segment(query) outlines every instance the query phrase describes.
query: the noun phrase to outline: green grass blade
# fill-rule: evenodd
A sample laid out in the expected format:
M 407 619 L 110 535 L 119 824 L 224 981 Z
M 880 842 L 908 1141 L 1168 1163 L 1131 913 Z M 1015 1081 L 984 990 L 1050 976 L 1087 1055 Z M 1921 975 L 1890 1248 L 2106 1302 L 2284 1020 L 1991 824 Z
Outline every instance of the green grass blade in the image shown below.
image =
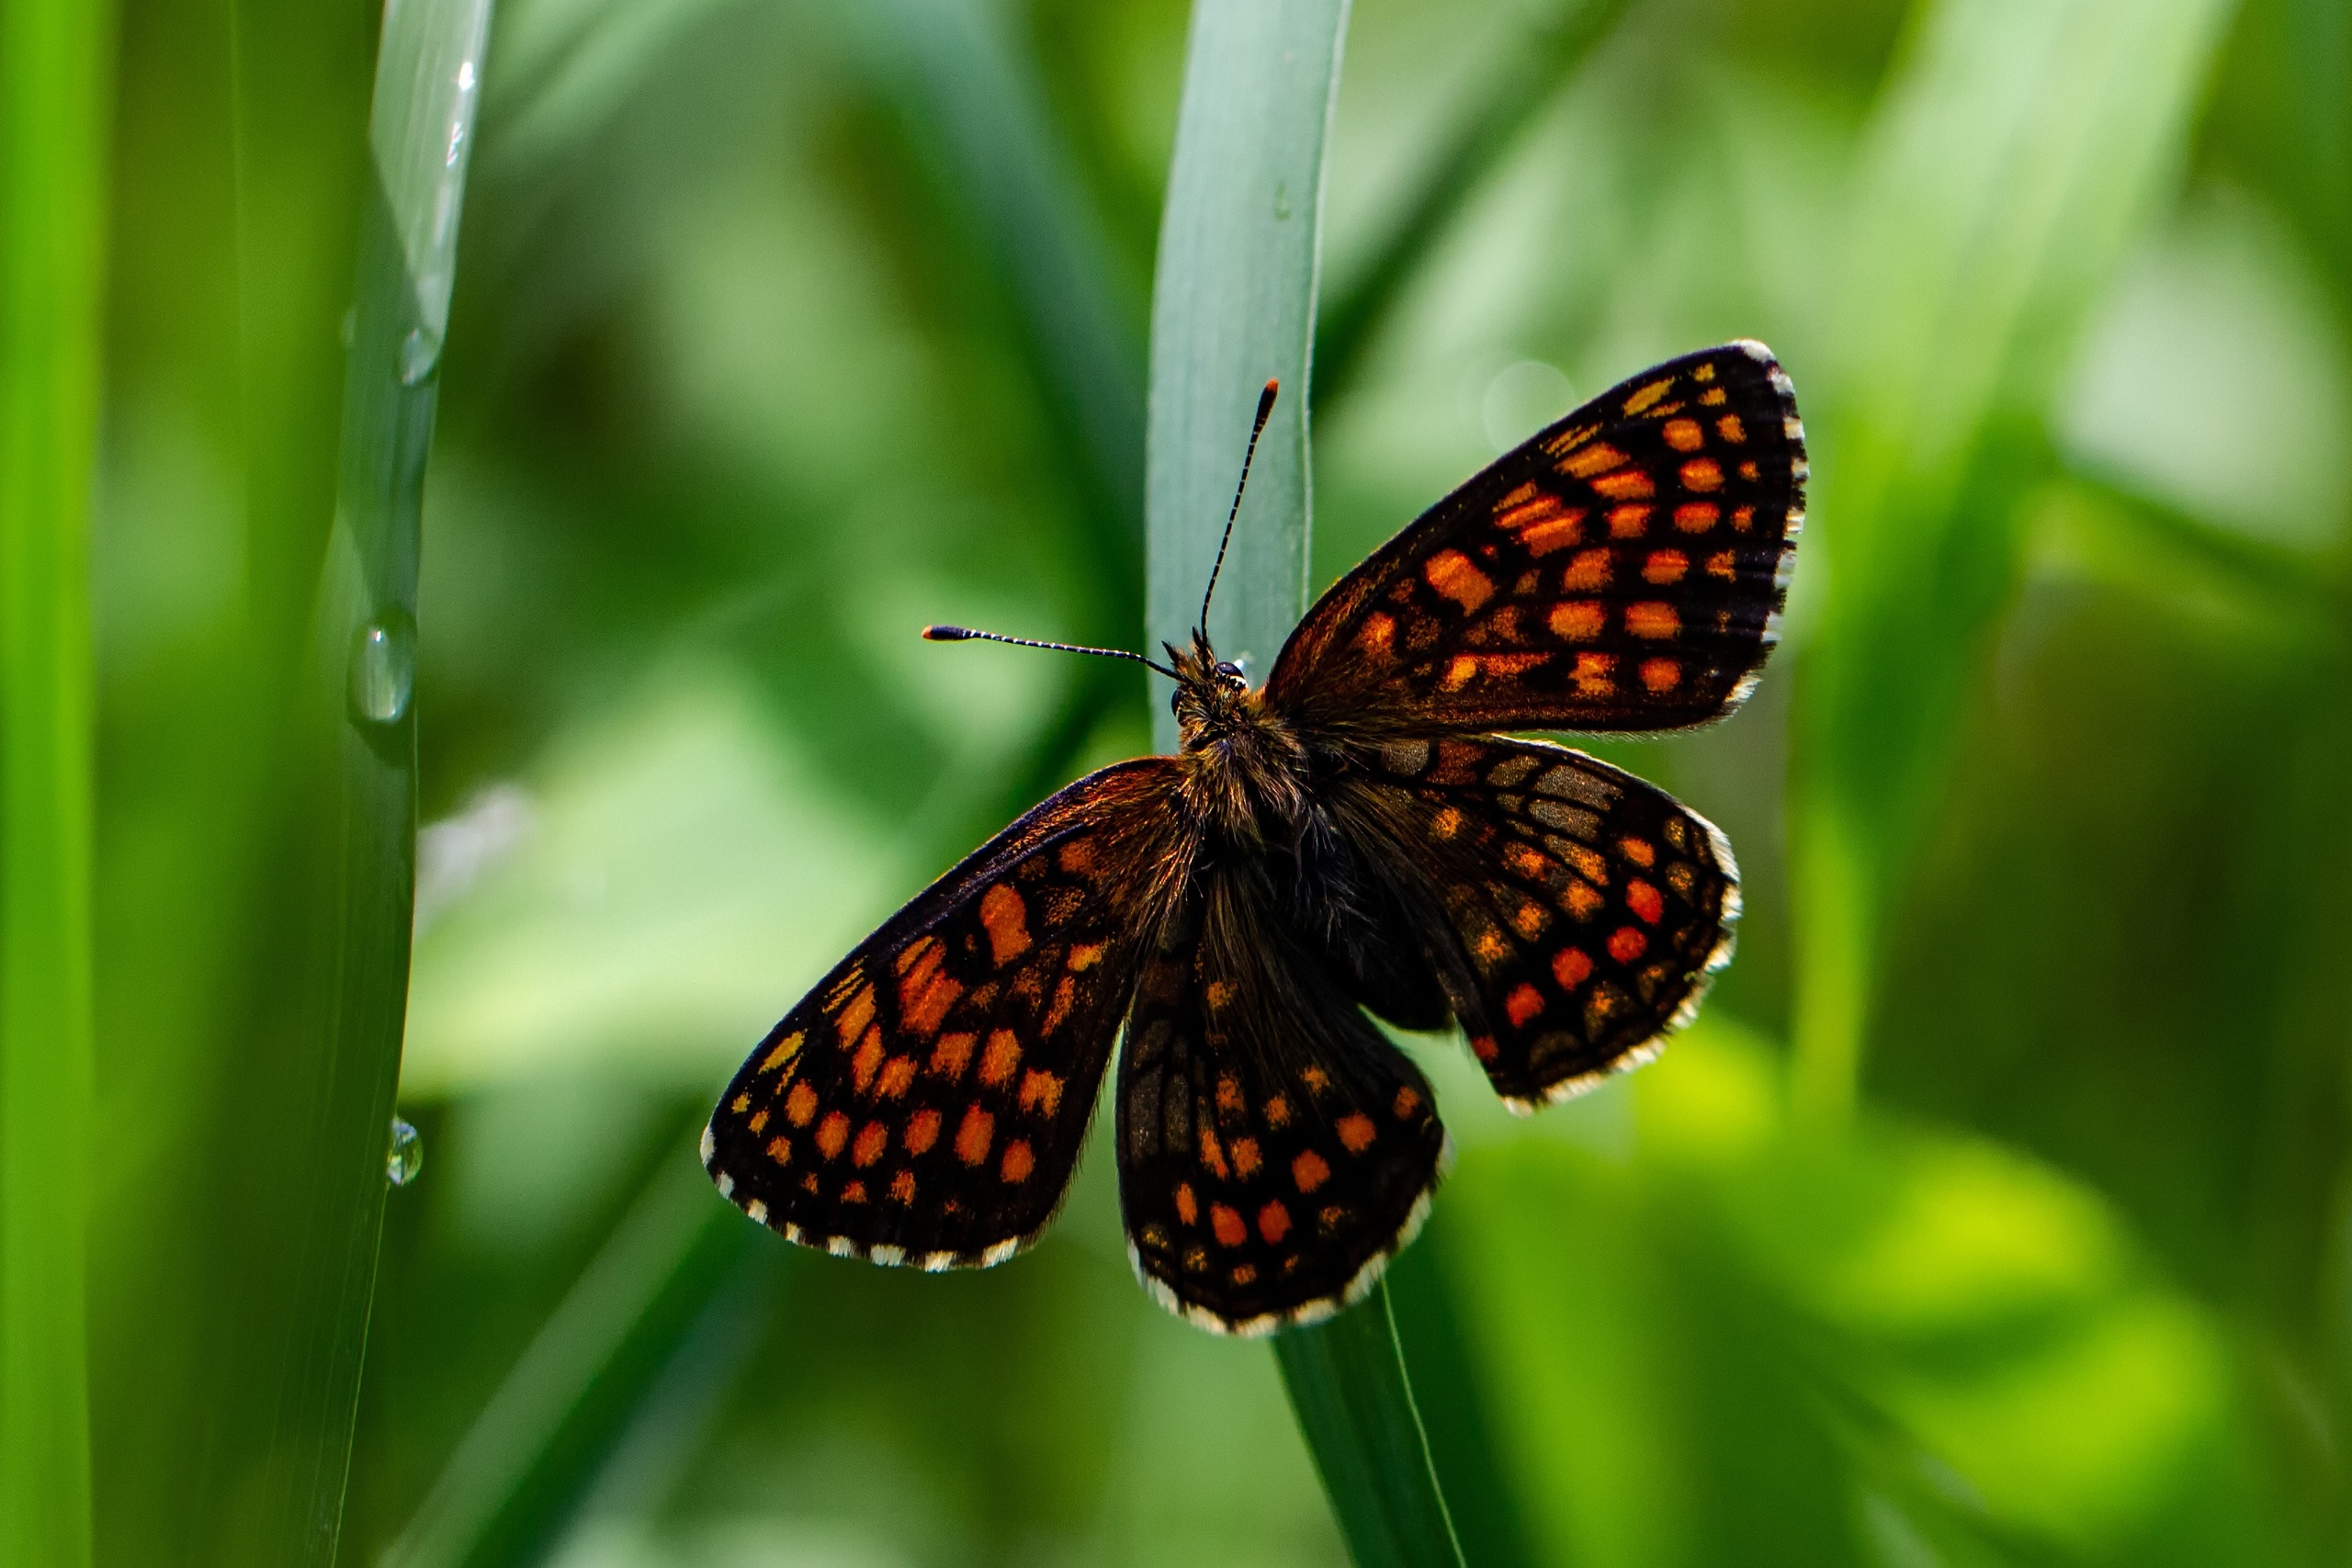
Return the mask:
M 1309 502 L 1307 389 L 1319 263 L 1324 153 L 1346 17 L 1345 0 L 1297 0 L 1266 6 L 1205 0 L 1194 7 L 1177 137 L 1159 240 L 1152 314 L 1146 494 L 1148 640 L 1183 643 L 1198 615 L 1261 386 L 1273 377 L 1284 389 L 1262 439 L 1212 615 L 1214 640 L 1226 659 L 1242 659 L 1260 680 L 1306 606 Z M 1162 750 L 1175 749 L 1173 718 L 1158 703 L 1154 729 Z
M 1308 384 L 1318 265 L 1325 148 L 1347 16 L 1344 0 L 1202 0 L 1193 11 L 1174 158 L 1160 237 L 1153 310 L 1147 485 L 1148 637 L 1182 644 L 1197 616 L 1261 385 L 1274 377 L 1285 389 L 1264 436 L 1211 616 L 1216 644 L 1261 680 L 1306 604 L 1309 517 Z M 1346 1539 L 1359 1564 L 1459 1563 L 1382 1290 L 1368 1303 L 1320 1326 L 1283 1335 L 1275 1346 L 1295 1407 Z M 1173 718 L 1156 704 L 1159 745 L 1174 750 Z
M 318 1506 L 340 1514 L 386 1188 L 383 1149 L 397 1083 L 413 917 L 416 780 L 413 650 L 421 503 L 456 264 L 458 232 L 492 0 L 405 0 L 386 9 L 368 130 L 377 194 L 362 235 L 345 411 L 337 516 L 315 624 L 325 679 L 317 694 L 341 719 L 343 911 L 332 1050 L 339 1054 L 333 1112 L 349 1140 L 336 1162 L 350 1237 L 335 1324 L 334 1368 L 323 1390 L 331 1402 L 316 1477 Z M 332 1535 L 319 1561 L 332 1559 Z
M 1492 1399 L 1483 1382 L 1459 1290 L 1459 1238 L 1440 1207 L 1419 1238 L 1393 1262 L 1384 1278 L 1392 1323 L 1413 1378 L 1410 1393 L 1462 1559 L 1481 1568 L 1515 1568 L 1538 1562 L 1523 1505 L 1512 1486 L 1508 1456 L 1498 1443 Z
M 414 868 L 415 721 L 413 695 L 420 507 L 490 0 L 406 0 L 385 10 L 369 122 L 371 197 L 362 215 L 344 381 L 334 512 L 312 593 L 301 678 L 291 686 L 287 782 L 298 807 L 294 872 L 266 919 L 293 953 L 270 1031 L 273 1069 L 260 1117 L 282 1134 L 241 1155 L 238 1186 L 255 1204 L 252 1244 L 268 1248 L 245 1288 L 251 1305 L 237 1352 L 266 1382 L 231 1393 L 243 1403 L 240 1440 L 256 1446 L 229 1461 L 250 1473 L 218 1552 L 227 1561 L 331 1562 L 339 1531 L 386 1189 L 386 1159 L 405 1006 Z M 247 298 L 248 319 L 266 318 L 270 302 Z
M 92 1521 L 85 1298 L 92 1078 L 93 678 L 88 575 L 91 489 L 101 367 L 107 99 L 111 16 L 97 0 L 7 0 L 0 5 L 0 1563 L 8 1568 L 75 1568 L 91 1561 Z
M 1612 29 L 1629 0 L 1568 0 L 1519 28 L 1444 146 L 1430 159 L 1414 193 L 1399 205 L 1386 232 L 1319 316 L 1316 350 L 1317 374 L 1326 398 L 1340 396 L 1351 385 L 1371 343 L 1424 261 L 1478 189 L 1482 179 L 1517 143 L 1520 134 Z
M 1279 1335 L 1273 1344 L 1287 1390 L 1357 1568 L 1415 1568 L 1426 1564 L 1459 1565 L 1463 1562 L 1412 1394 L 1385 1282 L 1359 1306 L 1319 1326 Z

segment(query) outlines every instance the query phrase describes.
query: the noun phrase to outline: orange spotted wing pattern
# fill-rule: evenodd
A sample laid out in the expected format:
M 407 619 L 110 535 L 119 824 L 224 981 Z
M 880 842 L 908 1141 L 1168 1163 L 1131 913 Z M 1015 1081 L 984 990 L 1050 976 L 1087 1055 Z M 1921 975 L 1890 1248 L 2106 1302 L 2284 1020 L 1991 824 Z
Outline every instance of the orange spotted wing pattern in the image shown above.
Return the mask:
M 1155 757 L 1093 773 L 1046 802 L 942 878 L 853 953 L 775 1028 L 733 1078 L 704 1137 L 704 1161 L 724 1195 L 792 1240 L 878 1261 L 933 1269 L 995 1263 L 1031 1242 L 1052 1217 L 1073 1169 L 1148 924 L 1149 869 L 1165 862 L 1175 762 Z
M 1589 1089 L 1603 1075 L 1649 1059 L 1665 1035 L 1693 1015 L 1712 974 L 1729 961 L 1740 897 L 1730 846 L 1711 824 L 1645 782 L 1569 748 L 1487 736 L 1388 741 L 1341 796 L 1361 837 L 1388 840 L 1391 864 L 1419 874 L 1419 893 L 1436 906 L 1453 949 L 1439 956 L 1455 1015 L 1498 1094 L 1522 1113 Z
M 1148 1288 L 1170 1310 L 1212 1329 L 1252 1334 L 1329 1315 L 1362 1293 L 1418 1226 L 1443 1159 L 1446 1141 L 1427 1080 L 1371 1026 L 1346 989 L 1275 920 L 1259 867 L 1223 865 L 1205 870 L 1167 919 L 1144 966 L 1123 1053 L 1117 1100 L 1122 1206 L 1133 1262 Z
M 993 1264 L 1037 1236 L 1069 1183 L 1114 1039 L 1125 1024 L 1116 1145 L 1124 1219 L 1137 1275 L 1162 1304 L 1217 1332 L 1258 1333 L 1329 1315 L 1363 1292 L 1424 1214 L 1448 1146 L 1427 1081 L 1371 1021 L 1425 1031 L 1457 1021 L 1497 1090 L 1526 1111 L 1645 1058 L 1695 1010 L 1711 973 L 1728 959 L 1740 895 L 1723 836 L 1659 790 L 1577 751 L 1486 732 L 1518 728 L 1655 732 L 1710 721 L 1737 706 L 1771 646 L 1803 513 L 1806 456 L 1789 380 L 1761 344 L 1734 344 L 1675 360 L 1612 389 L 1474 477 L 1326 594 L 1290 638 L 1262 692 L 1216 659 L 1203 633 L 1173 659 L 1182 753 L 1104 769 L 1035 810 L 899 912 L 793 1010 L 737 1073 L 705 1134 L 704 1159 L 724 1194 L 790 1239 L 838 1253 L 933 1269 Z
M 1712 721 L 1739 705 L 1773 643 L 1804 511 L 1806 455 L 1790 382 L 1764 345 L 1746 342 L 1687 355 L 1630 379 L 1548 427 L 1452 493 L 1328 592 L 1288 641 L 1268 681 L 1268 699 L 1306 727 L 1347 733 L 1475 731 L 1534 728 L 1589 731 L 1665 730 Z

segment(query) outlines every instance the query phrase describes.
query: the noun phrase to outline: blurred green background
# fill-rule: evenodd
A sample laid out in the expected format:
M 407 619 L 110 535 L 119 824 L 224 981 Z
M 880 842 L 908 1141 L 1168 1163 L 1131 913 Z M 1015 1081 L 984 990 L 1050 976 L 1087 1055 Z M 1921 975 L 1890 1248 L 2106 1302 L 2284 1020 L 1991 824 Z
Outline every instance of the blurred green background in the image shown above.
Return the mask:
M 1785 641 L 1749 707 L 1710 731 L 1603 749 L 1724 826 L 1747 875 L 1739 954 L 1699 1022 L 1657 1066 L 1527 1122 L 1505 1117 L 1454 1041 L 1417 1041 L 1462 1152 L 1428 1234 L 1398 1267 L 1398 1319 L 1470 1561 L 1585 1565 L 2342 1562 L 2352 1551 L 2352 1169 L 2346 1160 L 2352 749 L 2352 9 L 2328 0 L 1357 0 L 1332 138 L 1315 430 L 1317 587 L 1538 423 L 1660 357 L 1737 335 L 1768 340 L 1797 383 L 1817 479 Z M 342 1534 L 344 1562 L 637 1565 L 1337 1563 L 1344 1554 L 1265 1346 L 1216 1341 L 1159 1313 L 1128 1277 L 1108 1159 L 1091 1157 L 1052 1237 L 1023 1260 L 976 1277 L 917 1278 L 790 1250 L 717 1204 L 691 1158 L 695 1127 L 743 1050 L 858 936 L 967 848 L 1067 778 L 1148 746 L 1146 686 L 1119 667 L 915 639 L 931 619 L 1134 647 L 1140 629 L 1145 323 L 1187 34 L 1182 0 L 503 0 L 492 26 L 423 517 L 416 932 L 399 1099 L 424 1159 L 387 1207 Z M 247 513 L 255 446 L 223 389 L 257 385 L 255 311 L 343 299 L 358 204 L 309 201 L 361 123 L 377 16 L 367 7 L 127 0 L 118 19 L 106 376 L 92 554 L 100 727 L 93 1415 L 98 1560 L 180 1561 L 208 1435 L 186 1305 L 222 1255 L 196 1148 L 269 1138 L 266 1057 L 243 1070 L 237 996 L 275 951 L 222 911 L 268 898 L 235 686 L 273 604 Z M 334 405 L 287 398 L 266 430 L 334 429 Z M 195 1095 L 172 1042 L 198 1037 L 225 1090 Z

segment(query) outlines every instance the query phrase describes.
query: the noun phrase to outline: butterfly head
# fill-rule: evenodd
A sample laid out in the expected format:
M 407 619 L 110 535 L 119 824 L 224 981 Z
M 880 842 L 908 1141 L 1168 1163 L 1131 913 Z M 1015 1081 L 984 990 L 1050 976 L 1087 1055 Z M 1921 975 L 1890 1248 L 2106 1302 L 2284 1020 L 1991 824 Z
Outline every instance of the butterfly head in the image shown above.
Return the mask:
M 1182 750 L 1194 751 L 1269 728 L 1274 721 L 1238 665 L 1218 658 L 1203 632 L 1195 629 L 1188 651 L 1164 643 L 1177 682 L 1170 706 L 1178 721 Z

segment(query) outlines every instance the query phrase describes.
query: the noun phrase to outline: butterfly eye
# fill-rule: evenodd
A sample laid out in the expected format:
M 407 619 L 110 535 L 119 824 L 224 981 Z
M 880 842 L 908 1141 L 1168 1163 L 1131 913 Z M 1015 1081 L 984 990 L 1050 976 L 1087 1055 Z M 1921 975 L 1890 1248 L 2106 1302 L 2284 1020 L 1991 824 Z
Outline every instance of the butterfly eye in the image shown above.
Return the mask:
M 1215 667 L 1216 673 L 1223 682 L 1238 686 L 1247 683 L 1241 667 L 1233 662 L 1221 660 Z

